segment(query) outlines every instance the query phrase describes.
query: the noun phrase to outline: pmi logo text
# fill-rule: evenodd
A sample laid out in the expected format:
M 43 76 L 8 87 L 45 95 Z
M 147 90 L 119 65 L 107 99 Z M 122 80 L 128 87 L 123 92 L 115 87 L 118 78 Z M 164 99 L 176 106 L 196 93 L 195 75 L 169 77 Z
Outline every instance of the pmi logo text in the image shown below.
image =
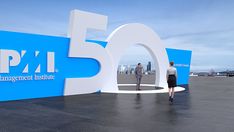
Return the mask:
M 22 50 L 19 52 L 15 50 L 1 49 L 0 50 L 0 73 L 10 73 L 10 67 L 14 67 L 19 65 L 24 56 L 27 52 L 26 50 Z M 55 53 L 53 52 L 47 52 L 46 55 L 47 56 L 46 61 L 46 65 L 47 69 L 46 69 L 48 73 L 54 73 L 55 71 Z M 26 65 L 23 70 L 22 73 L 28 73 L 29 71 L 29 64 L 26 64 Z M 38 64 L 36 70 L 35 68 L 35 73 L 40 73 L 41 71 L 41 64 Z M 34 53 L 34 57 L 37 58 L 40 53 L 40 51 L 35 51 Z

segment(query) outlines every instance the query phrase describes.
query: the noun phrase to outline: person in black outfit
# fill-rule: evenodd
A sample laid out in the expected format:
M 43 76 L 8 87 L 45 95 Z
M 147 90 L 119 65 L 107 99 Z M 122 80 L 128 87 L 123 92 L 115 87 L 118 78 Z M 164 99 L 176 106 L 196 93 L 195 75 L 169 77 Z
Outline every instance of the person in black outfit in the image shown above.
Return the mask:
M 170 62 L 170 66 L 167 70 L 167 80 L 169 92 L 169 101 L 173 102 L 174 96 L 174 87 L 176 87 L 177 83 L 176 84 L 177 78 L 177 71 L 175 67 L 173 66 L 174 64 L 174 62 Z

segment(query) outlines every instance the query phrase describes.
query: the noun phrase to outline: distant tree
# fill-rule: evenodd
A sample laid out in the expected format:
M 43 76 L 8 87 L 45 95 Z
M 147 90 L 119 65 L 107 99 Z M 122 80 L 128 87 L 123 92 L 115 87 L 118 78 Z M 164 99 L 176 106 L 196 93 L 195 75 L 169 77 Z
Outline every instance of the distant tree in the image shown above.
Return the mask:
M 210 69 L 209 74 L 209 76 L 214 76 L 215 74 L 215 73 L 214 69 Z

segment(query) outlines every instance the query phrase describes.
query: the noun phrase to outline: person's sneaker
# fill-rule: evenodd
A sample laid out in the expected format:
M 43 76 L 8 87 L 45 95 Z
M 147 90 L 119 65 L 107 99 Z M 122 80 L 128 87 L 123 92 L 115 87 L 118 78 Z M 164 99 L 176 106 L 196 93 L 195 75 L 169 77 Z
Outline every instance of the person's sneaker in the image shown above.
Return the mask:
M 172 97 L 171 100 L 172 104 L 174 100 Z
M 171 96 L 169 96 L 169 101 L 171 101 Z

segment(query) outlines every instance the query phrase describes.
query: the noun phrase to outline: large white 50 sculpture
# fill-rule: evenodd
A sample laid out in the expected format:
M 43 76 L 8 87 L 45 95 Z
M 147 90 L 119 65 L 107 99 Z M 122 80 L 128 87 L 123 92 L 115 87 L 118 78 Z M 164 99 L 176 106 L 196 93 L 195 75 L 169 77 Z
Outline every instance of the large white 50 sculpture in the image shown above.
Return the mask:
M 152 56 L 153 60 L 156 64 L 156 75 L 155 86 L 164 87 L 166 91 L 166 70 L 169 65 L 168 58 L 166 50 L 157 34 L 151 29 L 145 25 L 136 23 L 128 24 L 121 26 L 111 33 L 107 39 L 107 44 L 106 48 L 96 44 L 91 44 L 85 41 L 87 29 L 91 29 L 106 30 L 107 24 L 107 16 L 76 10 L 71 11 L 69 29 L 68 35 L 71 39 L 70 40 L 69 57 L 73 57 L 90 58 L 96 59 L 100 64 L 100 70 L 98 74 L 92 77 L 88 78 L 66 78 L 65 83 L 64 95 L 69 95 L 91 93 L 101 90 L 103 92 L 111 92 L 115 93 L 122 92 L 118 89 L 117 78 L 117 70 L 119 62 L 122 56 L 126 49 L 133 45 L 141 45 L 147 49 Z

